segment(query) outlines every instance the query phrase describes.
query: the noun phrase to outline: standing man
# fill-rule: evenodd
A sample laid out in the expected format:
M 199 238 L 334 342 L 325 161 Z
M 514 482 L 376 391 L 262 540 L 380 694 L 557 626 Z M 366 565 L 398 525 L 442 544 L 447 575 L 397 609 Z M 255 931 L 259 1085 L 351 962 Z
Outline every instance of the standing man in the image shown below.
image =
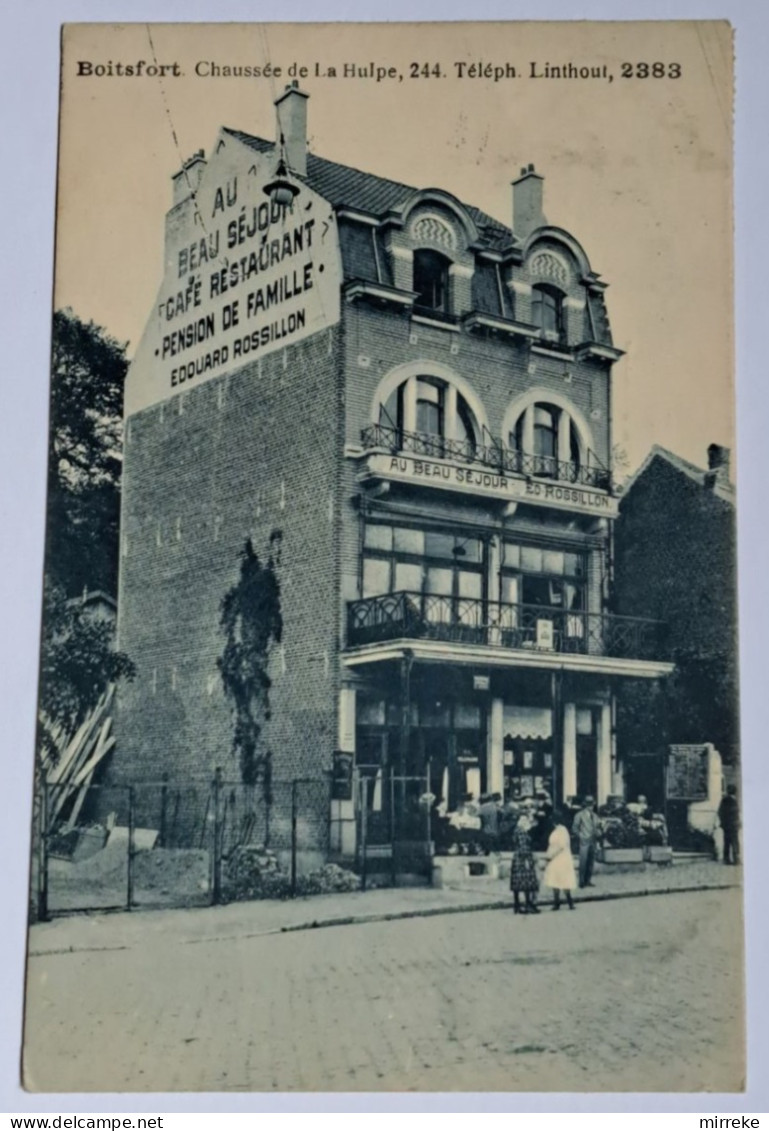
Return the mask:
M 595 810 L 595 799 L 591 796 L 586 796 L 572 824 L 572 835 L 577 838 L 579 845 L 579 887 L 583 888 L 593 886 L 592 876 L 595 859 L 596 846 L 600 829 L 600 822 Z
M 497 793 L 482 796 L 479 811 L 479 815 L 481 823 L 481 840 L 485 854 L 489 855 L 498 851 L 500 806 L 501 796 Z
M 740 863 L 739 842 L 740 818 L 736 786 L 730 784 L 719 806 L 718 817 L 723 833 L 723 863 L 736 865 Z

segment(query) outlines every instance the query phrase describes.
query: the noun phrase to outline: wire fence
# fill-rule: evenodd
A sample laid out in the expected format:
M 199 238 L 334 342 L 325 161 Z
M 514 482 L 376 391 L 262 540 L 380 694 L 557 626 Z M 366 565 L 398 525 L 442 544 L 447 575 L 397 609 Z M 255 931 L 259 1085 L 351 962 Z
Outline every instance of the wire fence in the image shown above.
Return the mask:
M 206 905 L 244 897 L 236 885 L 243 885 L 244 867 L 257 872 L 260 884 L 268 873 L 270 894 L 296 896 L 302 876 L 325 865 L 329 854 L 330 778 L 280 780 L 252 786 L 226 779 L 218 771 L 211 780 L 177 782 L 164 775 L 160 780 L 99 784 L 75 795 L 68 786 L 49 782 L 39 784 L 35 799 L 32 911 L 37 919 L 81 911 Z

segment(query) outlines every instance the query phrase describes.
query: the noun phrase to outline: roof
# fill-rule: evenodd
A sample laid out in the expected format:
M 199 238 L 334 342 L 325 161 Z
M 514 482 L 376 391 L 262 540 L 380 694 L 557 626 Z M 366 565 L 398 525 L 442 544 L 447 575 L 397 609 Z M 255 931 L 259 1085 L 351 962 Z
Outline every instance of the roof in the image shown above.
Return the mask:
M 418 189 L 414 187 L 326 159 L 307 152 L 307 173 L 303 180 L 315 191 L 335 207 L 343 206 L 373 215 L 380 215 L 405 203 Z M 509 245 L 513 239 L 512 230 L 474 206 L 463 204 L 467 211 L 479 229 L 484 242 L 494 248 Z M 261 154 L 275 149 L 275 143 L 225 126 L 225 132 Z
M 70 599 L 67 604 L 74 605 L 86 605 L 101 602 L 117 609 L 117 602 L 115 597 L 102 590 L 89 590 L 86 588 L 81 595 Z
M 655 444 L 650 451 L 640 466 L 623 487 L 623 496 L 627 496 L 635 484 L 649 467 L 655 458 L 660 458 L 664 460 L 678 471 L 704 488 L 710 484 L 711 471 L 699 467 L 661 445 Z M 717 480 L 712 486 L 713 493 L 718 497 L 734 505 L 736 498 L 736 492 L 733 483 Z
M 307 152 L 307 174 L 301 179 L 335 208 L 345 208 L 354 213 L 380 217 L 405 205 L 421 189 L 329 160 Z M 387 286 L 393 286 L 391 270 L 380 233 L 349 218 L 340 218 L 339 230 L 345 280 L 363 280 Z M 516 313 L 512 293 L 500 285 L 495 264 L 478 260 L 473 279 L 473 307 L 477 312 L 515 321 Z M 481 247 L 498 252 L 510 247 L 516 241 L 512 230 L 474 206 L 460 202 L 476 226 Z M 584 339 L 612 346 L 613 342 L 603 294 L 588 291 Z M 275 152 L 276 142 L 223 126 L 224 132 L 260 154 Z

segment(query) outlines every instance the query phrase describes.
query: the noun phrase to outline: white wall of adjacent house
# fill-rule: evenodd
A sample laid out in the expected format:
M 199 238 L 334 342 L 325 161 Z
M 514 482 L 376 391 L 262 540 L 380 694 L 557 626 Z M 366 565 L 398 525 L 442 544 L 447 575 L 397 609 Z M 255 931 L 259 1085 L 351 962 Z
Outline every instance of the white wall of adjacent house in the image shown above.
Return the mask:
M 356 833 L 354 799 L 346 800 L 333 799 L 331 803 L 330 822 L 330 847 L 332 852 L 346 856 L 351 856 L 355 853 Z M 338 725 L 338 733 L 337 750 L 355 755 L 356 713 L 356 688 L 342 687 L 339 692 Z
M 708 796 L 704 801 L 690 802 L 688 808 L 688 823 L 690 827 L 708 835 L 712 835 L 716 825 L 718 808 L 723 797 L 724 787 L 723 767 L 721 755 L 712 744 L 705 744 L 707 755 L 707 782 Z

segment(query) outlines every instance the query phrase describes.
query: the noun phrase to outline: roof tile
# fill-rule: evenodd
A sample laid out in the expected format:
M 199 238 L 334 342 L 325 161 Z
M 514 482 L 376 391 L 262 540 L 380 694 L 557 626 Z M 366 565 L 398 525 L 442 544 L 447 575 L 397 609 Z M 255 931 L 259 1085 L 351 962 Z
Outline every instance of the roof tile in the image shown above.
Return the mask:
M 344 206 L 378 216 L 401 205 L 418 190 L 414 187 L 348 166 L 308 153 L 306 183 L 334 206 Z M 480 230 L 484 241 L 493 248 L 511 243 L 512 231 L 487 214 L 473 206 L 465 204 L 466 209 Z M 263 153 L 273 150 L 276 143 L 227 127 L 225 131 L 256 151 Z

